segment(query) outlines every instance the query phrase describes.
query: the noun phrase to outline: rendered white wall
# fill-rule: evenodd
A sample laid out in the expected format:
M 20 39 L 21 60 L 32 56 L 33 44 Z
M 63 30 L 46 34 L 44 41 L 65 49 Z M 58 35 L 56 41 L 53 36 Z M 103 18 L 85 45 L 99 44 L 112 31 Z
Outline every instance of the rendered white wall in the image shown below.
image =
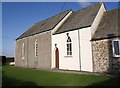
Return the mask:
M 55 45 L 56 43 L 59 50 L 59 69 L 70 70 L 80 70 L 79 52 L 78 41 L 78 30 L 74 30 L 76 31 L 72 31 L 59 34 L 53 35 L 52 36 L 52 67 L 50 68 L 54 68 L 55 66 Z M 67 37 L 66 33 L 69 33 L 70 38 L 71 36 L 72 44 L 72 57 L 68 57 L 67 54 L 66 46 L 67 42 L 65 41 L 67 41 Z
M 91 31 L 92 29 L 91 34 L 93 36 L 100 22 L 102 17 L 103 17 L 104 13 L 105 11 L 106 13 L 106 10 L 104 6 L 104 4 L 102 4 L 94 20 L 92 25 L 91 26 Z
M 90 42 L 91 38 L 91 27 L 87 27 L 89 28 L 80 29 L 79 31 L 80 35 L 80 50 L 81 64 L 81 71 L 87 71 L 92 72 L 93 70 L 92 56 L 92 55 L 91 40 Z
M 70 11 L 62 20 L 58 23 L 52 31 L 52 35 L 53 34 L 57 31 L 60 26 L 61 28 L 61 26 L 68 18 L 72 13 L 72 11 Z
M 87 71 L 92 72 L 93 70 L 92 64 L 93 66 L 92 59 L 92 55 L 91 40 L 90 42 L 91 36 L 91 27 L 86 28 L 80 29 L 79 30 L 80 37 L 79 35 L 80 43 L 78 40 L 78 30 L 62 33 L 60 34 L 52 35 L 52 67 L 50 68 L 54 68 L 55 66 L 55 45 L 56 43 L 59 50 L 59 69 L 72 70 L 76 70 L 80 71 L 80 63 L 81 65 L 81 71 Z M 72 44 L 72 57 L 68 57 L 66 53 L 66 45 L 67 37 L 66 33 L 69 33 L 70 38 L 71 36 Z M 79 43 L 80 45 L 80 59 L 79 56 Z

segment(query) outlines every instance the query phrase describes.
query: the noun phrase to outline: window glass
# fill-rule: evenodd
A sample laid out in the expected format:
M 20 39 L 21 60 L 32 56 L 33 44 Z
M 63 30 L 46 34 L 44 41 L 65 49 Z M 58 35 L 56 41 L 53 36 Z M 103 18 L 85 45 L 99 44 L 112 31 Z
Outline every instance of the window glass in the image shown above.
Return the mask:
M 114 52 L 116 55 L 120 55 L 119 46 L 119 41 L 114 41 Z
M 23 41 L 22 48 L 22 59 L 26 58 L 25 57 L 25 43 Z
M 38 43 L 36 38 L 35 43 L 35 57 L 39 56 L 38 55 Z
M 67 55 L 72 55 L 72 42 L 70 37 L 68 35 L 67 44 Z

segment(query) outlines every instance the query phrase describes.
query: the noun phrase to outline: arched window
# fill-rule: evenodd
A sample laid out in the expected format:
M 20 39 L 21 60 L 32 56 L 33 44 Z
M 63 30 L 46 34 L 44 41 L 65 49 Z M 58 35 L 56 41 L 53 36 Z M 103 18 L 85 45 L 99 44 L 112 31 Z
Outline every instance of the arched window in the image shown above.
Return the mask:
M 67 43 L 67 55 L 72 55 L 72 44 L 71 37 L 70 39 L 68 32 L 67 35 L 68 36 Z
M 22 59 L 25 59 L 25 43 L 23 41 L 22 46 Z
M 35 39 L 35 59 L 38 55 L 38 41 L 39 40 Z

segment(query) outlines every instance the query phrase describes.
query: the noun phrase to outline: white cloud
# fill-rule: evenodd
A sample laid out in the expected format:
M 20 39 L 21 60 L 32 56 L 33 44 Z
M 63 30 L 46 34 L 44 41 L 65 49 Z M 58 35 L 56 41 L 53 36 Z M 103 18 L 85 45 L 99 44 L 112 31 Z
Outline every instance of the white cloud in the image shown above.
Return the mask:
M 81 7 L 87 7 L 93 4 L 89 2 L 78 2 Z

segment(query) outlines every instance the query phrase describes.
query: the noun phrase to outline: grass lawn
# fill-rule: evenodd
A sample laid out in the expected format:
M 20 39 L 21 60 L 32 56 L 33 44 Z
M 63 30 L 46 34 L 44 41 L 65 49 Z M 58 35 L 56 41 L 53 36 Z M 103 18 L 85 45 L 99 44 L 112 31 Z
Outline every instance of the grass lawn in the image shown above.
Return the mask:
M 43 71 L 31 69 L 23 68 L 13 67 L 6 65 L 4 66 L 3 67 L 3 71 L 2 78 L 3 76 L 2 82 L 3 84 L 1 85 L 6 86 L 86 86 L 84 87 L 89 86 L 120 86 L 119 81 L 120 83 L 120 77 L 100 75 L 86 74 L 73 74 L 65 73 L 55 72 Z

